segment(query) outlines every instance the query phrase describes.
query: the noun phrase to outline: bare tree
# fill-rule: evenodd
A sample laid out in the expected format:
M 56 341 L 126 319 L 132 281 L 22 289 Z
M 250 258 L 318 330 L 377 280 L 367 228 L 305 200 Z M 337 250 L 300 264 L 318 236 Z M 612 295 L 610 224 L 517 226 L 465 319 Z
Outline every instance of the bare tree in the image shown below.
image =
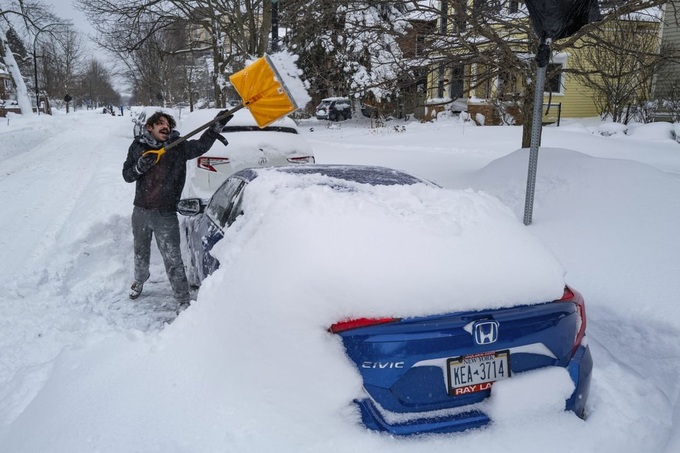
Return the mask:
M 242 68 L 248 58 L 262 55 L 268 47 L 268 34 L 271 27 L 271 0 L 199 0 L 188 2 L 180 0 L 156 1 L 132 0 L 127 1 L 103 0 L 77 0 L 102 36 L 98 43 L 122 57 L 139 49 L 158 34 L 185 24 L 190 37 L 183 46 L 164 50 L 173 54 L 209 52 L 207 59 L 211 62 L 215 101 L 217 106 L 224 106 L 228 96 L 226 74 Z M 120 33 L 121 27 L 125 29 L 125 33 Z
M 72 30 L 68 29 L 57 34 L 49 36 L 39 48 L 41 58 L 39 59 L 40 65 L 39 75 L 41 87 L 51 99 L 61 100 L 68 92 L 75 93 L 77 75 L 82 69 L 82 42 L 80 36 Z
M 16 30 L 20 28 L 20 32 L 10 38 L 14 45 L 21 41 L 23 49 L 28 48 L 32 50 L 34 76 L 30 82 L 34 92 L 36 91 L 37 77 L 37 52 L 36 48 L 39 43 L 39 37 L 67 30 L 70 24 L 68 21 L 60 19 L 52 13 L 50 8 L 39 1 L 16 0 L 4 2 L 7 6 L 0 9 L 0 39 L 4 51 L 3 59 L 10 68 L 13 80 L 17 89 L 17 98 L 23 114 L 28 114 L 32 112 L 31 103 L 25 78 L 25 74 L 28 63 L 27 53 L 22 51 L 18 62 L 13 51 L 10 46 L 7 37 L 8 30 Z M 24 41 L 33 45 L 23 45 Z
M 429 43 L 429 55 L 432 67 L 431 80 L 440 81 L 439 89 L 445 88 L 444 79 L 458 67 L 457 75 L 464 83 L 467 89 L 476 91 L 478 97 L 489 98 L 495 95 L 515 95 L 524 127 L 523 132 L 522 146 L 529 147 L 530 141 L 536 68 L 535 55 L 539 42 L 531 23 L 528 13 L 522 3 L 512 0 L 482 1 L 444 0 L 427 7 L 421 2 L 417 2 L 420 9 L 439 15 L 440 32 L 438 37 Z M 600 21 L 586 25 L 569 37 L 552 42 L 553 55 L 560 54 L 581 45 L 584 41 L 595 42 L 600 51 L 631 55 L 636 59 L 655 60 L 658 49 L 651 50 L 638 47 L 621 48 L 615 37 L 605 31 L 627 15 L 659 7 L 667 0 L 614 0 L 606 2 Z M 558 68 L 562 71 L 577 71 L 570 68 Z M 580 68 L 581 76 L 587 72 L 585 68 Z
M 662 65 L 669 55 L 668 50 L 659 48 L 658 30 L 653 21 L 640 20 L 639 14 L 637 17 L 623 17 L 585 37 L 579 44 L 579 52 L 575 53 L 571 70 L 595 95 L 594 100 L 601 115 L 617 122 L 626 122 L 628 109 L 643 104 L 650 99 L 653 76 Z M 602 41 L 608 41 L 617 45 L 602 45 Z
M 76 91 L 77 94 L 90 101 L 92 106 L 96 108 L 102 105 L 118 105 L 120 102 L 120 96 L 113 87 L 109 72 L 105 66 L 95 59 L 91 59 L 87 64 L 85 69 L 80 78 Z
M 128 66 L 127 77 L 133 87 L 133 96 L 136 101 L 149 105 L 157 105 L 175 101 L 175 94 L 178 90 L 174 88 L 179 82 L 181 74 L 181 61 L 172 51 L 178 47 L 178 35 L 171 28 L 157 32 L 129 54 L 125 61 Z

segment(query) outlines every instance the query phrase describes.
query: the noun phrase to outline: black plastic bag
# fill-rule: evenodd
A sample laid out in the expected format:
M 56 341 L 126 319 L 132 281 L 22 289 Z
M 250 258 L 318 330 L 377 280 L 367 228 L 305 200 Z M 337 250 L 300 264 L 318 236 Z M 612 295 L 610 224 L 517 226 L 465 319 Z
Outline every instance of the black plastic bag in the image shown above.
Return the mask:
M 601 18 L 597 0 L 525 0 L 536 35 L 543 40 L 547 38 L 556 39 L 566 38 L 572 35 L 585 25 L 591 22 L 597 21 Z

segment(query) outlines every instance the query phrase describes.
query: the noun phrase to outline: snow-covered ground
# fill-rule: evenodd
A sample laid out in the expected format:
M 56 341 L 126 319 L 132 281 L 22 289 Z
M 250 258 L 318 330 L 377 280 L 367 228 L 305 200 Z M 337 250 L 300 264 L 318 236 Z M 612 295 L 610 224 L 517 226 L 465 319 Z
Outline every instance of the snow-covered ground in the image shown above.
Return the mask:
M 593 121 L 563 121 L 563 126 L 544 128 L 532 225 L 525 228 L 553 251 L 567 272 L 566 280 L 585 295 L 588 313 L 588 338 L 595 364 L 585 422 L 548 404 L 527 406 L 512 413 L 502 410 L 522 400 L 550 400 L 549 375 L 522 376 L 499 383 L 493 404 L 495 422 L 484 429 L 453 435 L 398 439 L 361 430 L 355 423 L 356 414 L 345 401 L 347 386 L 358 384 L 349 364 L 324 354 L 338 345 L 321 334 L 314 338 L 301 322 L 261 331 L 265 318 L 247 304 L 250 287 L 259 295 L 270 293 L 258 276 L 220 270 L 199 292 L 198 301 L 171 323 L 171 291 L 155 246 L 150 281 L 142 298 L 132 303 L 126 296 L 131 277 L 132 241 L 129 224 L 134 186 L 123 182 L 120 172 L 133 133 L 130 117 L 115 117 L 88 111 L 37 117 L 0 119 L 0 191 L 4 212 L 0 219 L 0 451 L 5 452 L 304 452 L 412 452 L 451 451 L 671 453 L 680 451 L 680 304 L 680 241 L 677 236 L 680 214 L 680 145 L 672 139 L 670 124 L 629 126 L 628 134 Z M 449 118 L 426 124 L 400 122 L 372 130 L 361 118 L 333 126 L 311 119 L 300 124 L 320 163 L 376 164 L 402 169 L 434 181 L 447 188 L 480 190 L 499 198 L 522 222 L 529 152 L 519 149 L 521 130 L 516 127 L 478 127 Z M 289 364 L 305 352 L 320 360 L 329 381 L 305 383 L 304 367 Z M 345 408 L 329 415 L 320 402 Z M 618 132 L 608 136 L 592 133 L 598 130 Z

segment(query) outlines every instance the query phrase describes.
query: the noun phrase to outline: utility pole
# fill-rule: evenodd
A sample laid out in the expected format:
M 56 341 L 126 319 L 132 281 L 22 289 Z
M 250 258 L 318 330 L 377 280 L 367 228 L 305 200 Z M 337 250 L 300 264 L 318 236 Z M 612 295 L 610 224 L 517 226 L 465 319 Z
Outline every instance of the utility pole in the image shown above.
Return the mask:
M 271 37 L 271 49 L 273 53 L 278 51 L 278 8 L 279 0 L 272 0 L 272 9 L 271 20 L 272 24 Z

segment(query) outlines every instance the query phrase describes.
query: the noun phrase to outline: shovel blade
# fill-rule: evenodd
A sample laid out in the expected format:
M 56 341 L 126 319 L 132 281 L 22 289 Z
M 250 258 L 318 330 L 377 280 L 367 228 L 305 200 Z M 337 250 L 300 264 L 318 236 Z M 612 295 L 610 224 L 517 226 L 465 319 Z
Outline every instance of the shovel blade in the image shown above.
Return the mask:
M 263 128 L 284 116 L 295 111 L 298 107 L 270 59 L 265 55 L 242 70 L 231 75 L 229 79 L 241 98 L 244 107 L 248 108 L 260 128 Z

